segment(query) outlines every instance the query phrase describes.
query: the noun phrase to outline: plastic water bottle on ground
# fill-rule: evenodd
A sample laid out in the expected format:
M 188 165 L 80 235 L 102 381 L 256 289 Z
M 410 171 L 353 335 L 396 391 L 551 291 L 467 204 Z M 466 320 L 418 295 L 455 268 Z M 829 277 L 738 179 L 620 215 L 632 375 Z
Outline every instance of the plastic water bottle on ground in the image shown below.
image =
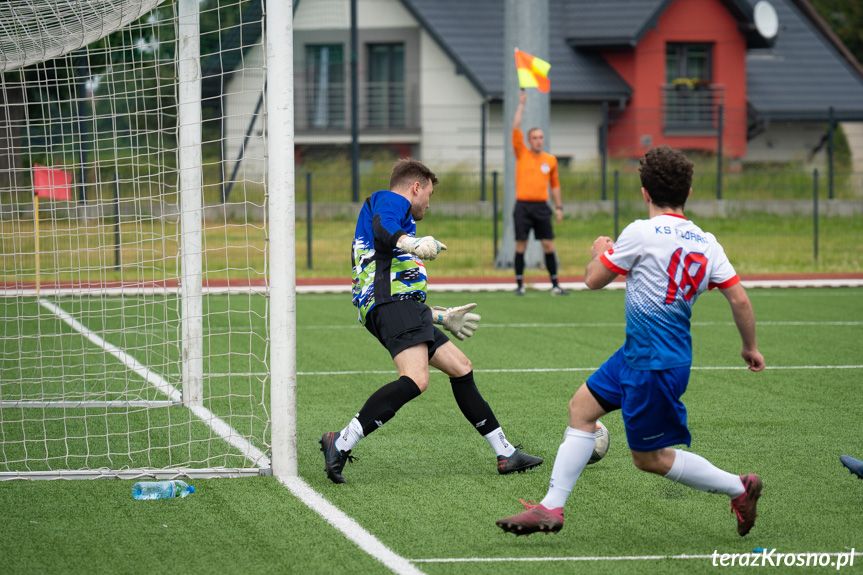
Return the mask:
M 172 480 L 168 481 L 144 481 L 135 483 L 132 489 L 133 497 L 137 500 L 166 499 L 178 497 L 185 497 L 194 492 L 194 487 L 181 480 Z

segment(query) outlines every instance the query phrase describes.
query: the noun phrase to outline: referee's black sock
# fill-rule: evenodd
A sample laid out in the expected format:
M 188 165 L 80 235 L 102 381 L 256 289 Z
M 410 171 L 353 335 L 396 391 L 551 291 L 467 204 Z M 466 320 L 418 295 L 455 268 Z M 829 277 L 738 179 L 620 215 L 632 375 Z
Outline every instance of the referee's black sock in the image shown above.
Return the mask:
M 556 257 L 555 251 L 551 253 L 545 253 L 545 262 L 547 270 L 550 276 L 551 281 L 553 286 L 558 286 L 557 266 Z
M 371 395 L 356 416 L 362 427 L 363 435 L 367 436 L 392 418 L 401 407 L 422 393 L 414 381 L 409 376 L 401 376 L 400 378 L 383 386 Z
M 490 407 L 481 395 L 476 386 L 473 375 L 473 371 L 463 376 L 450 379 L 454 396 L 460 409 L 469 422 L 484 436 L 495 430 L 500 426 Z
M 525 260 L 524 253 L 520 253 L 516 252 L 515 257 L 514 265 L 515 269 L 515 275 L 518 287 L 522 287 L 523 283 L 523 277 L 525 264 Z

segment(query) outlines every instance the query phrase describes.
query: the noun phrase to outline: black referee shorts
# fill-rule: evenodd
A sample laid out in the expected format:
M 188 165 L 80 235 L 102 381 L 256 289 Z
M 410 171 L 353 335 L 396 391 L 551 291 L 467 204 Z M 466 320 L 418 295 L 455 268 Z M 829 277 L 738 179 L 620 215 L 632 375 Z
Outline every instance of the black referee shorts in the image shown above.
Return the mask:
M 552 224 L 552 211 L 547 202 L 534 202 L 516 201 L 514 212 L 515 234 L 516 240 L 528 240 L 529 230 L 533 229 L 535 238 L 539 240 L 548 239 L 554 239 L 554 234 Z
M 374 306 L 367 314 L 365 328 L 376 337 L 389 352 L 393 358 L 401 352 L 410 347 L 424 343 L 428 345 L 428 358 L 431 359 L 438 348 L 442 345 L 450 341 L 446 335 L 433 324 L 431 311 L 429 307 L 415 299 L 403 299 Z

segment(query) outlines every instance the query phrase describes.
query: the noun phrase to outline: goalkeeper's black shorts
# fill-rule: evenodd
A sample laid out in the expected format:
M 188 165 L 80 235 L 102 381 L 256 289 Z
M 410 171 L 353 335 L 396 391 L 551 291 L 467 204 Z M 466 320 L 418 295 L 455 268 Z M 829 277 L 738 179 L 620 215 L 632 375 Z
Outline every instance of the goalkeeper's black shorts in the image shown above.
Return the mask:
M 410 347 L 425 343 L 428 347 L 428 356 L 430 360 L 438 348 L 449 341 L 448 337 L 433 324 L 431 311 L 428 306 L 414 299 L 405 299 L 374 306 L 367 315 L 365 326 L 368 331 L 377 338 L 390 353 L 393 358 L 401 352 Z

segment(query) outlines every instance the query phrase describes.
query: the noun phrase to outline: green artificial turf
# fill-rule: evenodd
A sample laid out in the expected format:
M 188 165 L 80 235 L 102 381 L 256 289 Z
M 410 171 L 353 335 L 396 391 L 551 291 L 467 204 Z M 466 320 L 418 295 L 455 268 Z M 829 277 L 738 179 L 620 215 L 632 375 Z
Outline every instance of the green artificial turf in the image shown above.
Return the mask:
M 743 370 L 739 339 L 725 299 L 714 291 L 700 297 L 693 314 L 694 365 L 685 401 L 693 440 L 690 449 L 732 473 L 760 473 L 765 485 L 756 525 L 748 536 L 739 538 L 726 496 L 701 493 L 633 468 L 619 412 L 603 417 L 612 439 L 607 458 L 585 469 L 565 507 L 566 525 L 559 534 L 515 538 L 495 527 L 494 520 L 520 511 L 519 499 L 542 499 L 567 420 L 567 403 L 578 386 L 624 341 L 623 291 L 575 292 L 565 299 L 534 290 L 519 299 L 508 293 L 433 293 L 428 304 L 449 306 L 475 301 L 483 318 L 475 337 L 456 344 L 470 356 L 478 385 L 512 442 L 547 460 L 540 468 L 513 476 L 498 476 L 493 451 L 457 410 L 446 376 L 434 372 L 427 392 L 401 409 L 395 418 L 360 443 L 343 474 L 349 483 L 335 486 L 326 478 L 317 441 L 323 432 L 342 429 L 375 389 L 396 378 L 388 353 L 357 322 L 347 294 L 300 295 L 297 310 L 299 474 L 307 483 L 389 548 L 428 574 L 541 573 L 701 573 L 717 569 L 710 559 L 650 559 L 659 556 L 745 553 L 762 546 L 786 553 L 863 551 L 863 484 L 838 463 L 840 453 L 863 457 L 859 399 L 863 354 L 863 289 L 749 289 L 759 326 L 758 339 L 769 368 L 760 374 Z M 182 500 L 134 501 L 129 480 L 0 482 L 0 511 L 5 527 L 0 542 L 3 573 L 387 573 L 388 569 L 357 547 L 272 477 L 195 480 L 196 493 Z M 242 373 L 208 379 L 209 407 L 257 444 L 267 444 L 268 387 L 246 373 L 264 369 L 265 301 L 257 296 L 209 296 L 207 308 L 214 313 L 205 338 L 214 358 L 205 370 Z M 206 429 L 171 409 L 145 409 L 154 426 L 165 416 L 171 424 L 149 435 L 156 446 L 181 436 L 181 456 L 197 460 L 202 449 L 218 461 L 232 452 L 217 437 L 206 441 Z M 84 436 L 70 445 L 81 454 L 102 448 L 105 434 L 124 433 L 130 418 L 118 422 L 101 412 L 85 418 L 69 409 L 64 417 L 47 413 L 55 423 L 27 432 Z M 0 427 L 7 463 L 17 448 L 20 413 L 40 410 L 2 409 Z M 94 302 L 55 301 L 84 320 L 98 316 Z M 176 347 L 163 345 L 165 376 L 175 384 Z M 101 325 L 114 343 L 135 342 L 133 330 L 110 332 L 116 317 Z M 12 358 L 3 351 L 4 399 L 8 398 Z M 121 373 L 115 361 L 103 355 L 104 374 Z M 776 571 L 815 572 L 825 568 L 777 567 Z M 140 465 L 136 449 L 118 464 Z M 140 343 L 158 340 L 140 324 Z M 165 301 L 163 322 L 172 323 L 171 305 Z M 861 568 L 863 557 L 856 557 L 851 573 Z M 597 561 L 590 557 L 632 558 Z

